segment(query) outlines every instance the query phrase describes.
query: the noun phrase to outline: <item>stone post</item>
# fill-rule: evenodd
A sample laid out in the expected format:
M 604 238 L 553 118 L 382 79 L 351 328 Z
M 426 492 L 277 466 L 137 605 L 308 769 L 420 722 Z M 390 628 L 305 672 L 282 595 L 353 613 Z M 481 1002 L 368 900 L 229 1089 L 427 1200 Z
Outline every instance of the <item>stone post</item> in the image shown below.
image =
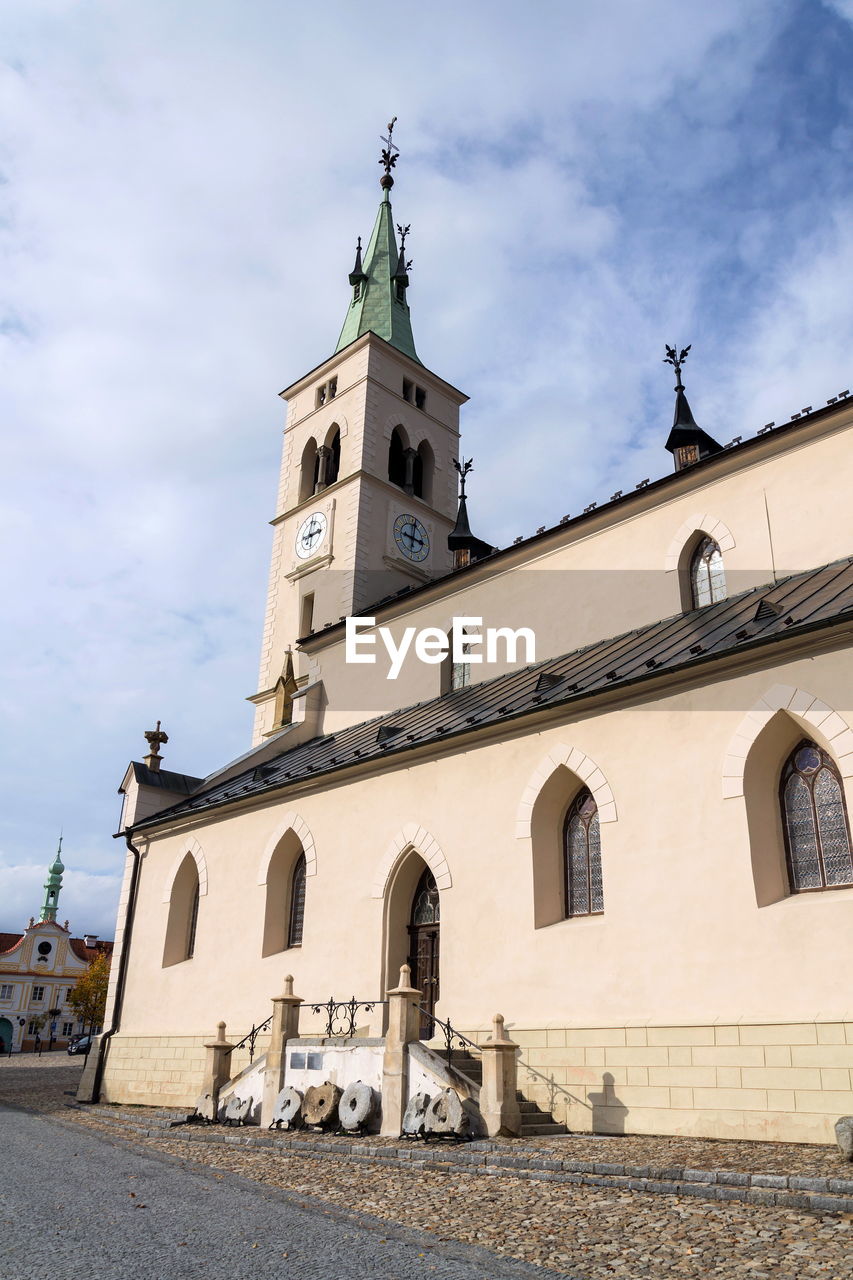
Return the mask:
M 402 1123 L 407 1103 L 408 1083 L 408 1044 L 419 1038 L 420 1016 L 418 1005 L 423 998 L 421 990 L 411 987 L 411 970 L 407 964 L 401 967 L 398 987 L 387 992 L 389 1012 L 383 1062 L 381 1136 L 400 1137 L 402 1130 Z
M 288 1040 L 298 1037 L 299 1012 L 302 999 L 293 994 L 293 975 L 287 975 L 284 980 L 284 990 L 281 996 L 272 998 L 273 1011 L 269 1045 L 266 1056 L 266 1065 L 264 1070 L 262 1100 L 260 1123 L 262 1127 L 268 1127 L 271 1123 L 276 1100 L 284 1084 L 286 1061 L 286 1048 Z
M 230 1068 L 231 1056 L 234 1046 L 226 1040 L 225 1033 L 226 1023 L 220 1020 L 217 1030 L 217 1040 L 205 1045 L 207 1051 L 205 1069 L 201 1093 L 209 1093 L 212 1098 L 212 1117 L 217 1117 L 220 1090 L 230 1077 Z
M 482 1058 L 482 1084 L 479 1100 L 480 1110 L 486 1125 L 489 1137 L 519 1137 L 521 1132 L 521 1116 L 517 1098 L 517 1045 L 505 1035 L 503 1015 L 495 1014 L 491 1038 L 480 1046 Z

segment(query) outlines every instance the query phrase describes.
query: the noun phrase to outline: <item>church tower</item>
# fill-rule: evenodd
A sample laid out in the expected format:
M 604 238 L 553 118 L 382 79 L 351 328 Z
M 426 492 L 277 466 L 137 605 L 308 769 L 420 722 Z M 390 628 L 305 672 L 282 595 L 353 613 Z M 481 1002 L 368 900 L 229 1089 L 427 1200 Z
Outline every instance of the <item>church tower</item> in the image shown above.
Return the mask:
M 298 639 L 352 614 L 391 593 L 445 574 L 453 567 L 447 539 L 455 524 L 459 410 L 468 397 L 425 367 L 416 353 L 408 298 L 410 262 L 405 259 L 409 227 L 395 226 L 390 197 L 398 154 L 391 121 L 382 155 L 381 202 L 366 250 L 359 239 L 349 283 L 349 302 L 335 353 L 280 394 L 288 405 L 283 451 L 260 668 L 253 743 L 259 742 L 288 722 L 292 692 L 307 679 L 323 676 L 297 649 Z
M 65 868 L 61 860 L 61 851 L 62 837 L 60 837 L 57 853 L 55 858 L 48 870 L 48 878 L 44 885 L 45 894 L 39 917 L 40 922 L 56 922 L 59 895 L 62 885 L 62 878 Z

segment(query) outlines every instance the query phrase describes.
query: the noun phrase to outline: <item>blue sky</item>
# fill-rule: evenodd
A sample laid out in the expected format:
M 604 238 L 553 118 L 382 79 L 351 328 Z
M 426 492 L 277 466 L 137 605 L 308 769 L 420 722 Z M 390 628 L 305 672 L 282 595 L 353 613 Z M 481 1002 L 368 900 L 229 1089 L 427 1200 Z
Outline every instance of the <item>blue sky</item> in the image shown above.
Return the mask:
M 67 871 L 60 912 L 76 930 L 111 935 L 121 860 L 116 789 L 128 760 L 143 754 L 142 731 L 161 718 L 170 735 L 168 765 L 201 775 L 247 748 L 257 667 L 282 421 L 278 390 L 331 354 L 343 319 L 355 235 L 369 235 L 379 197 L 378 136 L 395 113 L 400 151 L 394 214 L 411 227 L 413 329 L 422 360 L 472 397 L 463 412 L 464 452 L 475 457 L 470 506 L 477 533 L 500 545 L 671 466 L 662 446 L 671 420 L 672 372 L 661 363 L 664 342 L 693 345 L 685 380 L 697 420 L 724 442 L 850 387 L 853 328 L 847 283 L 853 275 L 853 1 L 632 0 L 434 3 L 411 13 L 383 0 L 310 6 L 259 0 L 79 0 L 9 0 L 0 15 L 0 390 L 3 432 L 2 801 L 0 808 L 0 929 L 17 929 L 39 908 L 44 871 L 64 826 Z

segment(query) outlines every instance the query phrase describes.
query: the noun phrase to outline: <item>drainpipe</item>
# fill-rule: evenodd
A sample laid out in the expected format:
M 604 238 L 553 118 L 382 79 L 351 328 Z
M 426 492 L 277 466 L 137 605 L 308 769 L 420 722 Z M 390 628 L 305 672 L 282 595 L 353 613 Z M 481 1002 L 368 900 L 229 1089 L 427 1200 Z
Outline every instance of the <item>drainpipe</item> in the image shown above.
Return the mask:
M 115 834 L 114 839 L 124 835 L 127 847 L 133 856 L 134 862 L 125 914 L 122 938 L 122 945 L 111 1026 L 100 1037 L 97 1061 L 92 1089 L 93 1103 L 100 1101 L 100 1094 L 109 1039 L 119 1030 L 124 991 L 141 862 L 141 853 L 134 845 L 131 838 L 132 830 Z

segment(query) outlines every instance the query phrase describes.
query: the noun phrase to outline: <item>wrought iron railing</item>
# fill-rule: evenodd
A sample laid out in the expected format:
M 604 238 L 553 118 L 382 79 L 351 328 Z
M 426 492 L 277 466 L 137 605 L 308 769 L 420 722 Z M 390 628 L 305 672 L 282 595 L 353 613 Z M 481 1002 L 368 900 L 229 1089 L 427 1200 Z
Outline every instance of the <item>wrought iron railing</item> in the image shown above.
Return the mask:
M 265 1021 L 258 1025 L 254 1025 L 248 1034 L 234 1046 L 234 1052 L 248 1044 L 249 1058 L 251 1064 L 254 1056 L 256 1042 L 259 1035 L 263 1032 L 269 1029 L 272 1021 L 272 1014 Z
M 378 1000 L 360 1001 L 353 996 L 349 1001 L 337 1001 L 333 996 L 324 1002 L 310 1003 L 311 1013 L 318 1014 L 325 1012 L 326 1020 L 324 1035 L 330 1038 L 346 1038 L 355 1036 L 357 1027 L 356 1019 L 359 1010 L 363 1010 L 368 1014 L 372 1013 L 376 1008 L 384 1006 L 387 1002 Z
M 468 1052 L 472 1049 L 479 1058 L 480 1050 L 478 1045 L 453 1028 L 449 1020 L 443 1021 L 437 1018 L 428 1008 L 419 1004 L 418 1008 L 422 1016 L 432 1028 L 432 1039 L 440 1035 L 444 1041 L 444 1048 L 443 1052 L 448 1065 L 452 1064 L 454 1048 L 458 1051 Z

